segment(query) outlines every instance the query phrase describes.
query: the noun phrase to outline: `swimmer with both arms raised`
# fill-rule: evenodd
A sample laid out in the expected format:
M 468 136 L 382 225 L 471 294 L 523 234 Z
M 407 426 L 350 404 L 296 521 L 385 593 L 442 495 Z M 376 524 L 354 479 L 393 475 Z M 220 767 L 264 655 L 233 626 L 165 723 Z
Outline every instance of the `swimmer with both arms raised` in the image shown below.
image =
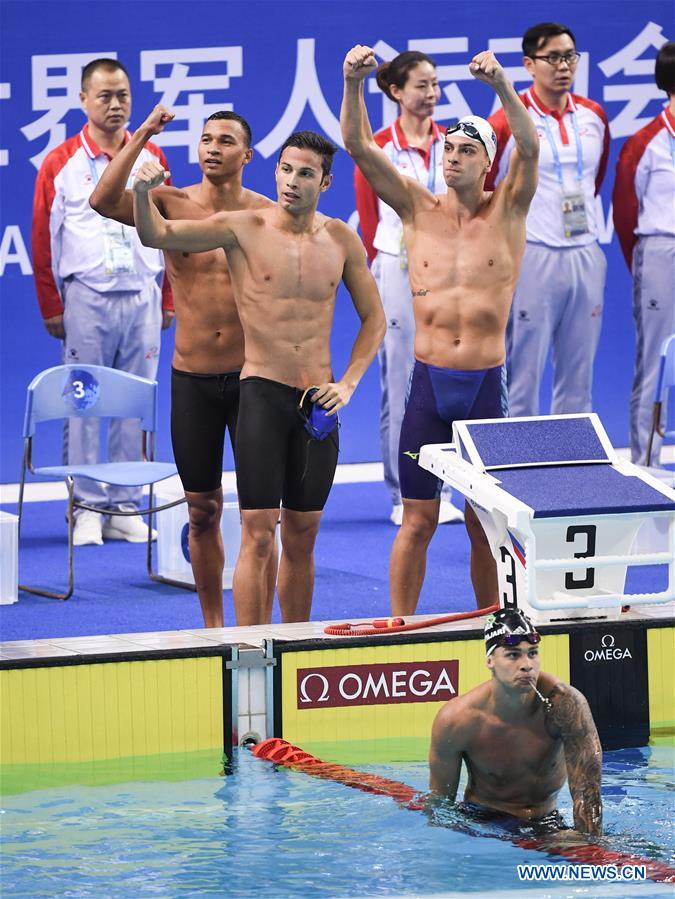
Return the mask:
M 602 753 L 599 738 L 587 701 L 582 694 L 553 675 L 540 671 L 539 636 L 531 621 L 519 609 L 503 609 L 488 618 L 485 626 L 486 660 L 492 679 L 443 705 L 433 724 L 430 754 L 430 788 L 436 795 L 455 800 L 463 760 L 468 770 L 468 780 L 461 808 L 473 819 L 530 826 L 537 834 L 555 832 L 566 827 L 557 808 L 557 796 L 567 779 L 573 802 L 574 829 L 583 834 L 598 835 L 602 833 L 601 771 Z

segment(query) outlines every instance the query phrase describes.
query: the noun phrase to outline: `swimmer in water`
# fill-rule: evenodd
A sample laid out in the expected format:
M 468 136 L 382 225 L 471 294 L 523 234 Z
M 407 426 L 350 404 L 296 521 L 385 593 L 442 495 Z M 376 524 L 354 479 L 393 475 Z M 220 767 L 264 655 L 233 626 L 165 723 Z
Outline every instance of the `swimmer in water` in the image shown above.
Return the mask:
M 575 830 L 584 834 L 602 834 L 601 770 L 602 754 L 599 738 L 587 701 L 582 694 L 553 675 L 540 671 L 539 644 L 541 638 L 531 622 L 519 609 L 503 609 L 487 618 L 485 627 L 486 661 L 492 679 L 443 705 L 433 724 L 430 753 L 430 790 L 441 796 L 455 800 L 463 760 L 468 770 L 468 781 L 462 806 L 470 815 L 481 820 L 513 818 L 545 832 L 566 827 L 557 809 L 557 796 L 567 779 L 572 798 Z

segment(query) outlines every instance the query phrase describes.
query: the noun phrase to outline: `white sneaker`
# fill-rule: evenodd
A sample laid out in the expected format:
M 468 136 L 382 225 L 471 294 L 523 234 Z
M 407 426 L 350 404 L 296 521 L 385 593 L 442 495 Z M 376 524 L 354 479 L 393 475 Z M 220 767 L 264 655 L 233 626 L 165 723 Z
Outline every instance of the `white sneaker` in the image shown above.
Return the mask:
M 403 511 L 403 504 L 394 505 L 392 511 L 390 515 L 390 521 L 395 525 L 399 527 L 402 525 Z
M 112 516 L 103 523 L 102 534 L 107 539 L 113 539 L 124 540 L 134 543 L 140 543 L 147 542 L 148 538 L 148 526 L 140 516 Z M 153 528 L 151 540 L 157 540 L 157 531 Z
M 84 510 L 75 517 L 73 531 L 73 546 L 94 545 L 103 545 L 102 528 L 102 516 L 95 512 Z
M 441 500 L 439 511 L 438 524 L 455 523 L 459 523 L 464 521 L 464 515 L 462 511 L 456 507 L 450 502 L 446 500 Z

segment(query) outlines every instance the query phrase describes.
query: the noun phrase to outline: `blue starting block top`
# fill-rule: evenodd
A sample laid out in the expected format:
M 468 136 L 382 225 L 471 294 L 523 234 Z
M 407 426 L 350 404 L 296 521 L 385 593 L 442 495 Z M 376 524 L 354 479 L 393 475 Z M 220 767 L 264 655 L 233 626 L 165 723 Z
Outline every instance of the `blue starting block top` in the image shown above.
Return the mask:
M 625 475 L 613 465 L 618 459 L 596 414 L 587 413 L 578 415 L 480 421 L 454 422 L 455 446 L 460 447 L 462 457 L 473 465 L 491 473 L 505 491 L 534 510 L 534 518 L 581 516 L 621 513 L 675 511 L 675 503 L 665 494 L 635 475 Z
M 492 474 L 499 480 L 501 488 L 533 509 L 535 518 L 599 515 L 617 513 L 669 511 L 675 510 L 675 503 L 665 495 L 637 477 L 623 475 L 609 464 L 574 464 L 558 466 L 551 465 L 500 469 Z
M 558 463 L 581 462 L 611 462 L 607 450 L 601 440 L 598 431 L 599 422 L 587 416 L 564 418 L 545 418 L 526 420 L 498 420 L 487 422 L 465 422 L 466 431 L 471 439 L 485 469 L 531 465 L 554 465 Z M 462 454 L 467 459 L 467 452 L 464 446 Z

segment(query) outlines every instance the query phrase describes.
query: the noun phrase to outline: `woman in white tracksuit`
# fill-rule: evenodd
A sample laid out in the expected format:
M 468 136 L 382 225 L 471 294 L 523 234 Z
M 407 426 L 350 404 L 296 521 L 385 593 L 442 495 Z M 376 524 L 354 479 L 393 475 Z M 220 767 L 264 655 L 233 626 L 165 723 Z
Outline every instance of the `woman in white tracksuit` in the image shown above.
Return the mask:
M 377 196 L 357 167 L 355 173 L 356 200 L 362 234 L 382 300 L 387 321 L 387 332 L 379 352 L 381 391 L 380 429 L 385 481 L 391 493 L 393 511 L 390 519 L 397 525 L 401 524 L 402 508 L 398 474 L 398 450 L 408 379 L 414 360 L 413 350 L 415 329 L 402 224 L 396 213 Z M 433 121 L 433 113 L 441 95 L 435 65 L 431 58 L 419 51 L 407 51 L 378 67 L 376 77 L 378 85 L 388 98 L 399 104 L 400 115 L 392 125 L 375 134 L 374 139 L 401 173 L 417 180 L 438 195 L 447 191 L 442 164 L 445 131 Z M 439 521 L 462 521 L 462 513 L 449 503 L 450 493 L 446 488 L 442 497 Z

